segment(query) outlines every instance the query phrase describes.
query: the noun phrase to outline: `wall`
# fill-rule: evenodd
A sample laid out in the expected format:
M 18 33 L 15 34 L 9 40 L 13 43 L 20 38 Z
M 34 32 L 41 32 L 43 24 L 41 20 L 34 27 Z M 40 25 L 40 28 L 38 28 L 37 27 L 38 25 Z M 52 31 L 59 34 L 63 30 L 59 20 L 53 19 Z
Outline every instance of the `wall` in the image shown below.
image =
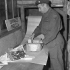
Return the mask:
M 9 34 L 10 35 L 5 36 L 0 39 L 0 56 L 6 53 L 4 52 L 7 52 L 8 50 L 8 48 L 12 48 L 15 47 L 21 43 L 23 39 L 23 35 L 20 29 L 18 30 L 16 30 L 16 31 Z

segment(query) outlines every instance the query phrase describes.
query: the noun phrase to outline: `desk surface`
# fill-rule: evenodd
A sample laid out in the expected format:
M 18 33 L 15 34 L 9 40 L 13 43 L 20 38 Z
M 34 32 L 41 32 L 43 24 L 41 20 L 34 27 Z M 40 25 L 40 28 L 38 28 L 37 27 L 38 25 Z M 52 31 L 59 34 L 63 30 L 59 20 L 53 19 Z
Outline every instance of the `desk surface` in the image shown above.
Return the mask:
M 48 51 L 47 49 L 47 54 L 45 54 L 44 48 L 41 52 L 34 53 L 36 52 L 32 53 L 27 52 L 27 54 L 32 55 L 36 56 L 35 57 L 31 62 L 21 62 L 9 63 L 9 64 L 2 67 L 1 70 L 42 70 L 43 66 L 46 65 L 48 57 Z
M 5 66 L 2 68 L 0 70 L 42 70 L 43 69 L 43 65 L 36 64 L 32 63 L 10 63 L 9 65 Z
M 35 54 L 37 54 L 35 58 L 33 59 L 31 63 L 40 64 L 42 65 L 46 65 L 48 57 L 48 49 L 46 54 L 44 50 L 44 48 L 41 52 L 37 53 Z
M 28 56 L 22 59 L 16 61 L 10 62 L 8 63 L 26 63 L 24 62 L 28 63 L 26 62 L 33 63 L 42 65 L 46 65 L 46 64 L 48 57 L 48 49 L 46 54 L 43 48 L 40 52 L 26 52 L 26 56 L 27 54 Z

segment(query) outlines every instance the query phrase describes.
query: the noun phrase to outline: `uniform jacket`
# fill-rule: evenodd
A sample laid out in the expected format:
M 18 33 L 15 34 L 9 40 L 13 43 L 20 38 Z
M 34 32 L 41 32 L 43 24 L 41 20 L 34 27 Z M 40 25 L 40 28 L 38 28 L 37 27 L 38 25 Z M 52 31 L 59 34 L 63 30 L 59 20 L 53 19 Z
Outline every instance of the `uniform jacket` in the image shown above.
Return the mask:
M 43 15 L 41 21 L 39 25 L 38 27 L 37 25 L 37 27 L 34 31 L 35 36 L 33 37 L 39 36 L 37 35 L 43 34 L 45 37 L 43 41 L 44 44 L 46 44 L 54 40 L 57 36 L 62 28 L 62 25 L 60 17 L 58 13 L 51 8 L 44 14 Z

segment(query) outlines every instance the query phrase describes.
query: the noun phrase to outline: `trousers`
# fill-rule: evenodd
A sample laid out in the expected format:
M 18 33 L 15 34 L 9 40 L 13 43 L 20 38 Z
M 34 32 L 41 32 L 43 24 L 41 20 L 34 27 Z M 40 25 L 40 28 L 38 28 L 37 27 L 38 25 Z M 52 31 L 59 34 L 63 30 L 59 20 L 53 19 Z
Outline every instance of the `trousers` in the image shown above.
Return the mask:
M 64 70 L 64 64 L 63 66 L 64 62 L 63 64 L 62 52 L 64 45 L 64 41 L 61 35 L 62 34 L 59 34 L 56 39 L 55 39 L 51 42 L 48 44 L 44 45 L 44 46 L 45 53 L 48 48 L 49 52 L 51 65 L 51 69 L 54 70 Z

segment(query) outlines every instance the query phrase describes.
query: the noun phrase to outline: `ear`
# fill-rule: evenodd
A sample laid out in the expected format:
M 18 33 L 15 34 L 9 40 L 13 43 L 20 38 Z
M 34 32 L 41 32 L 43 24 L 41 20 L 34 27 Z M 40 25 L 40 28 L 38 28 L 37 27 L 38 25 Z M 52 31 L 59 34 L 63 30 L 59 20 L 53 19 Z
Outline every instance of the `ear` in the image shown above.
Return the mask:
M 45 8 L 47 5 L 48 4 L 44 4 Z
M 45 6 L 45 3 L 40 4 L 43 6 Z
M 42 5 L 43 7 L 47 7 L 47 4 L 43 3 Z

